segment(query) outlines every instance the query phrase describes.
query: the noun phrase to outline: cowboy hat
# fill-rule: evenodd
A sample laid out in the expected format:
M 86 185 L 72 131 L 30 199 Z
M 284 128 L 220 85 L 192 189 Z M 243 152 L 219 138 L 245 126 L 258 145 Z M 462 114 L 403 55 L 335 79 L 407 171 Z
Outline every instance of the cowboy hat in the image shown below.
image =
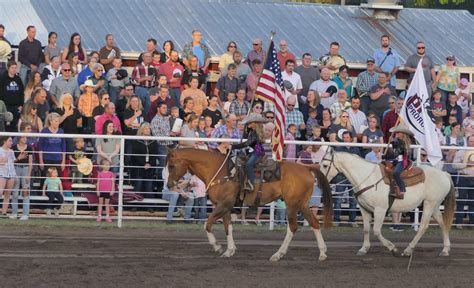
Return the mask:
M 3 113 L 2 112 L 3 120 L 6 122 L 12 122 L 14 117 L 13 118 L 13 114 L 11 112 L 7 111 Z
M 245 118 L 242 122 L 243 125 L 248 124 L 253 122 L 266 123 L 267 121 L 262 115 L 255 113 L 251 113 L 250 115 Z
M 0 59 L 6 58 L 10 58 L 9 57 L 12 51 L 12 49 L 10 45 L 7 41 L 3 40 L 0 40 Z
M 92 161 L 88 158 L 85 157 L 78 160 L 78 162 L 77 167 L 78 165 L 78 171 L 83 174 L 85 175 L 89 175 L 92 171 L 93 167 Z
M 96 87 L 96 86 L 93 82 L 93 81 L 89 79 L 90 80 L 87 80 L 83 83 L 85 84 L 80 85 L 80 90 L 85 91 L 85 88 L 88 87 Z
M 397 125 L 399 126 L 393 127 L 388 131 L 394 133 L 400 132 L 398 133 L 404 133 L 410 136 L 414 136 L 413 132 L 410 131 L 405 125 L 401 124 Z

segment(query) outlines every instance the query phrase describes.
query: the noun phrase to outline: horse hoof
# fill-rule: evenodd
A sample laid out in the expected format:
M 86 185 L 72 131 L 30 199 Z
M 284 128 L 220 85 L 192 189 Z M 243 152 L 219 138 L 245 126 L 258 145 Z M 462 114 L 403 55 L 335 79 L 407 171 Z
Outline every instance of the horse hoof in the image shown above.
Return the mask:
M 367 251 L 360 249 L 362 250 L 360 250 L 355 254 L 358 256 L 365 256 L 367 253 Z
M 216 246 L 214 247 L 214 251 L 218 254 L 222 254 L 224 251 L 221 245 Z
M 320 255 L 318 260 L 321 262 L 326 260 L 327 259 L 327 255 L 323 254 Z
M 449 256 L 449 252 L 445 251 L 443 251 L 438 255 L 441 257 L 445 257 Z
M 278 254 L 274 254 L 270 259 L 271 262 L 276 262 L 280 260 L 281 258 L 282 257 Z
M 220 256 L 224 258 L 229 258 L 233 256 L 235 254 L 235 250 L 227 250 Z
M 411 255 L 411 251 L 407 251 L 405 250 L 401 255 L 401 256 L 406 257 L 410 257 Z

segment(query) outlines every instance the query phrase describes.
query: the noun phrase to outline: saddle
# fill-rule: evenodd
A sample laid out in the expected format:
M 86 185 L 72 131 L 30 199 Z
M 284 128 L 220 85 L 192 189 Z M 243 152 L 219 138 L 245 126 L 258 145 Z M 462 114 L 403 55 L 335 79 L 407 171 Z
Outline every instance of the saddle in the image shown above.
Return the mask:
M 402 171 L 401 177 L 404 182 L 406 187 L 414 186 L 425 181 L 425 175 L 423 170 L 419 167 L 414 167 L 412 161 L 410 161 L 407 169 Z M 393 176 L 393 169 L 394 169 L 393 165 L 389 160 L 384 163 L 379 164 L 379 165 L 385 184 L 390 185 L 394 182 Z
M 256 165 L 254 170 L 256 175 L 256 182 L 264 183 L 269 182 L 279 181 L 281 178 L 281 174 L 280 163 L 264 156 Z M 237 181 L 243 183 L 245 176 L 245 164 L 247 160 L 247 156 L 235 156 L 230 158 L 227 164 L 228 173 L 230 180 Z

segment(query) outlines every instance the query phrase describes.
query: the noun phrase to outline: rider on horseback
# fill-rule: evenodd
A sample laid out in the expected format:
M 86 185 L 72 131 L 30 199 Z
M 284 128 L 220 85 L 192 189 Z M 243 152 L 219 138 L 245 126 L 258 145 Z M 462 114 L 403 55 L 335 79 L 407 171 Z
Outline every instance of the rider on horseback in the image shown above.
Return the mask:
M 404 193 L 406 192 L 406 188 L 405 183 L 401 177 L 402 171 L 408 168 L 409 164 L 410 147 L 411 143 L 410 136 L 413 136 L 413 133 L 403 125 L 399 125 L 391 129 L 390 128 L 390 132 L 395 133 L 394 137 L 389 146 L 390 148 L 385 155 L 384 154 L 382 158 L 392 163 L 393 166 L 392 175 L 398 187 L 395 190 L 395 197 L 400 199 L 404 199 Z
M 257 163 L 265 154 L 263 145 L 265 138 L 263 123 L 268 122 L 260 114 L 252 113 L 242 121 L 242 124 L 246 125 L 246 131 L 244 135 L 247 139 L 244 143 L 234 144 L 231 146 L 231 150 L 238 149 L 247 148 L 250 155 L 246 163 L 245 168 L 247 177 L 247 181 L 244 189 L 246 190 L 253 191 L 255 178 L 254 168 Z

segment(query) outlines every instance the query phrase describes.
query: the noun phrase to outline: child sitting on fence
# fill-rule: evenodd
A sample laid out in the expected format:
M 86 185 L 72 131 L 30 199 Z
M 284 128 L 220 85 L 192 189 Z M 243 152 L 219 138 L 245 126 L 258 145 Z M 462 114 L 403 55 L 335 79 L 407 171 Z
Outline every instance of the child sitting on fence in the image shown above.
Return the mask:
M 110 170 L 111 164 L 109 160 L 103 159 L 100 164 L 101 164 L 101 170 L 97 176 L 97 197 L 99 198 L 97 222 L 102 222 L 102 214 L 103 206 L 105 206 L 106 214 L 106 222 L 112 222 L 110 215 L 110 201 L 115 191 L 115 178 L 114 174 Z
M 63 192 L 63 187 L 60 179 L 58 176 L 58 170 L 54 167 L 50 167 L 47 171 L 47 177 L 43 185 L 43 191 L 42 196 L 47 196 L 49 200 L 48 201 L 50 204 L 46 206 L 46 215 L 50 216 L 53 209 L 55 216 L 59 216 L 59 211 L 64 201 Z

